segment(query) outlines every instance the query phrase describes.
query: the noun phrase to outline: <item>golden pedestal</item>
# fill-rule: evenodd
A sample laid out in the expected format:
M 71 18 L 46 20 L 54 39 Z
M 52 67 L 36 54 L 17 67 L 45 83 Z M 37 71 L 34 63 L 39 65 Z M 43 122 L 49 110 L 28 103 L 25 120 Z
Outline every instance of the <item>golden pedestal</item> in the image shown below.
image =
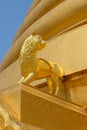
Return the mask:
M 81 107 L 64 100 L 61 99 L 55 96 L 50 95 L 45 91 L 47 90 L 41 88 L 41 89 L 32 88 L 32 87 L 21 84 L 20 85 L 16 85 L 11 88 L 7 89 L 3 91 L 2 92 L 0 99 L 2 104 L 4 107 L 8 112 L 12 119 L 13 120 L 27 124 L 27 129 L 33 128 L 31 129 L 34 130 L 55 130 L 76 130 L 77 128 L 80 130 L 86 130 L 87 128 L 87 112 Z M 26 128 L 25 124 L 24 127 Z M 20 125 L 23 126 L 23 124 Z M 37 127 L 34 127 L 35 126 Z M 41 128 L 43 129 L 40 129 Z

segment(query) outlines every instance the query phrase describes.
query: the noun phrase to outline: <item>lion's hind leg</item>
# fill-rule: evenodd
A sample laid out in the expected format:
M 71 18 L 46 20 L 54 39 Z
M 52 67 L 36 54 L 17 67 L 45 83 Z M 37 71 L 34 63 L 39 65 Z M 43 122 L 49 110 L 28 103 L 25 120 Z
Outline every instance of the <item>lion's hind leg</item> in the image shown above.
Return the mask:
M 48 85 L 49 89 L 49 93 L 52 94 L 57 95 L 59 90 L 59 79 L 56 75 L 52 74 L 54 75 L 51 75 L 51 77 L 48 77 L 47 80 Z
M 53 64 L 52 73 L 50 77 L 49 76 L 47 80 L 49 88 L 49 93 L 56 95 L 58 95 L 58 93 L 60 86 L 60 79 L 61 81 L 60 77 L 61 79 L 63 75 L 63 72 L 61 68 L 59 68 L 59 66 L 57 64 Z
M 55 93 L 53 94 L 58 95 L 58 93 L 60 86 L 60 75 L 63 75 L 60 73 L 62 73 L 58 65 L 56 64 L 54 64 L 53 67 L 53 79 L 55 87 Z
M 47 83 L 49 88 L 49 92 L 50 94 L 54 94 L 55 89 L 54 86 L 54 82 L 52 77 L 48 77 L 47 79 Z

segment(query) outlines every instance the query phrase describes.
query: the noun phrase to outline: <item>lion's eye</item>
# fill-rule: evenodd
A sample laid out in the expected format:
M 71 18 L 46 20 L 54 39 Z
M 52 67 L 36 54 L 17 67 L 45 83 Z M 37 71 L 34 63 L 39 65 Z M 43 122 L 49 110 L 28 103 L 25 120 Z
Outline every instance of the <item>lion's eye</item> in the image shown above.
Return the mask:
M 40 38 L 38 37 L 34 37 L 34 41 L 37 42 L 41 41 L 40 40 Z

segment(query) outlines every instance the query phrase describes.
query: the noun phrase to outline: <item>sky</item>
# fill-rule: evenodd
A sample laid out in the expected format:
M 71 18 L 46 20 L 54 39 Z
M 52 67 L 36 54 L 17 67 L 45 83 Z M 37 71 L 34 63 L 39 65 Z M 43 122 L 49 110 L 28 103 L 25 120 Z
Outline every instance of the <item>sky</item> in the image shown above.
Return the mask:
M 0 62 L 1 62 L 8 51 L 11 45 L 13 39 L 15 35 L 23 21 L 29 9 L 29 8 L 33 2 L 33 0 L 0 0 Z

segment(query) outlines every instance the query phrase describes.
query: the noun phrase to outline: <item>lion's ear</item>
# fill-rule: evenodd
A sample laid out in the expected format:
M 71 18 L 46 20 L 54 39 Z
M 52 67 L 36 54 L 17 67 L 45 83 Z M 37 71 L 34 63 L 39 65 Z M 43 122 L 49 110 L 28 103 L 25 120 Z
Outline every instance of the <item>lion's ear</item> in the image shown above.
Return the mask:
M 37 34 L 34 32 L 31 34 L 34 36 Z

